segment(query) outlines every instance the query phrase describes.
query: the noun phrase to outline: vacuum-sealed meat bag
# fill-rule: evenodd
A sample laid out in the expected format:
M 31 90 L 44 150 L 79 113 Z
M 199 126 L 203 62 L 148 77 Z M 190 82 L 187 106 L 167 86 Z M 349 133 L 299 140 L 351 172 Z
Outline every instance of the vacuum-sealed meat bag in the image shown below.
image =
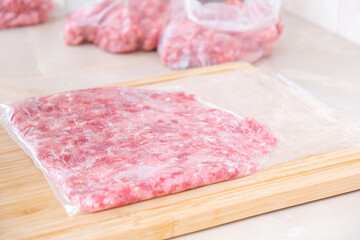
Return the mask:
M 169 5 L 169 0 L 103 0 L 89 3 L 79 8 L 71 14 L 66 24 L 63 36 L 65 41 L 69 45 L 78 45 L 84 43 L 92 43 L 109 52 L 116 53 L 122 53 L 134 51 L 138 49 L 145 50 L 154 50 L 157 45 L 159 36 L 163 28 L 167 21 Z
M 0 29 L 5 28 L 9 28 L 23 26 L 38 24 L 47 21 L 49 14 L 53 9 L 53 5 L 51 0 L 2 0 L 0 3 Z
M 221 1 L 211 1 L 186 0 L 182 1 L 173 1 L 174 9 L 171 20 L 162 33 L 158 47 L 158 52 L 164 64 L 174 69 L 183 69 L 217 64 L 234 61 L 238 61 L 253 62 L 271 53 L 280 34 L 281 34 L 283 27 L 279 8 L 280 4 L 280 0 L 249 0 L 241 1 L 237 0 Z
M 78 211 L 93 212 L 185 190 L 217 182 L 249 175 L 259 168 L 258 158 L 268 153 L 276 147 L 277 141 L 268 127 L 251 118 L 242 118 L 230 112 L 200 102 L 192 95 L 187 95 L 183 92 L 167 92 L 127 88 L 100 88 L 60 93 L 44 97 L 30 98 L 2 105 L 4 126 L 42 171 L 63 201 L 70 214 Z

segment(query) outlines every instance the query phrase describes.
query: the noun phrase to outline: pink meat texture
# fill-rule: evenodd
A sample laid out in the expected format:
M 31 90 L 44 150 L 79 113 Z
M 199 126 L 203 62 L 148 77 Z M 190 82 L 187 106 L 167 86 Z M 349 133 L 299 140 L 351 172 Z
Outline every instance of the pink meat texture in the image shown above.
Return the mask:
M 67 198 L 82 211 L 93 212 L 136 202 L 217 182 L 236 178 L 251 174 L 259 167 L 258 158 L 269 152 L 276 146 L 277 142 L 267 127 L 250 118 L 242 119 L 224 110 L 210 107 L 200 102 L 192 95 L 187 95 L 182 92 L 167 92 L 129 88 L 99 88 L 66 92 L 44 97 L 32 98 L 10 103 L 5 106 L 7 118 L 12 128 L 29 151 L 36 164 Z
M 216 29 L 207 28 L 194 22 L 189 19 L 184 11 L 180 11 L 176 17 L 174 17 L 164 29 L 158 47 L 158 52 L 163 63 L 173 69 L 183 69 L 218 64 L 235 61 L 243 61 L 251 63 L 271 53 L 279 36 L 282 32 L 283 26 L 280 13 L 278 20 L 273 24 L 268 25 L 255 30 L 243 31 L 223 31 Z M 257 10 L 252 9 L 252 16 L 247 16 L 248 20 L 260 18 L 265 15 L 266 17 L 266 11 L 272 10 L 259 4 L 251 7 Z M 232 6 L 232 8 L 238 8 L 242 9 L 246 3 L 234 0 L 223 3 Z M 221 13 L 230 19 L 232 13 L 239 14 L 231 10 L 228 14 L 223 11 L 214 7 L 215 11 L 222 11 Z M 230 24 L 234 24 L 235 20 L 228 20 Z
M 53 9 L 53 3 L 49 0 L 0 0 L 0 29 L 31 25 L 42 23 L 47 21 L 49 14 Z
M 65 26 L 64 37 L 65 42 L 69 45 L 78 45 L 84 43 L 92 43 L 107 51 L 114 53 L 122 53 L 134 51 L 138 49 L 146 50 L 150 51 L 155 49 L 157 45 L 159 36 L 163 28 L 167 21 L 167 14 L 169 6 L 169 0 L 106 0 L 100 2 L 89 4 L 82 7 L 75 11 L 69 18 Z

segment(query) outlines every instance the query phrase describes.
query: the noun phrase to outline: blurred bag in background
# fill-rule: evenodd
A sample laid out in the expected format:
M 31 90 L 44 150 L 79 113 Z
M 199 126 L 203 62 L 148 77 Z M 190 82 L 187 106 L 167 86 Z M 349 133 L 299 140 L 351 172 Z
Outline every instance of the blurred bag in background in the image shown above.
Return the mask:
M 234 61 L 253 62 L 271 53 L 283 28 L 280 10 L 280 0 L 230 0 L 226 1 L 216 0 L 120 0 L 101 0 L 99 1 L 87 1 L 73 12 L 67 21 L 63 35 L 65 42 L 69 45 L 78 45 L 84 43 L 92 43 L 107 51 L 114 53 L 124 53 L 139 50 L 153 50 L 158 47 L 158 52 L 164 64 L 174 69 L 181 69 L 211 65 Z
M 51 0 L 0 0 L 0 29 L 31 25 L 42 23 L 47 21 L 49 14 L 53 9 L 53 4 Z
M 88 42 L 94 44 L 107 51 L 115 53 L 122 53 L 134 51 L 138 49 L 145 50 L 153 50 L 156 48 L 160 34 L 167 21 L 167 16 L 170 0 L 103 0 L 85 4 L 73 12 L 67 21 L 63 37 L 65 41 L 68 45 L 77 45 Z
M 181 69 L 211 65 L 234 61 L 243 61 L 251 63 L 271 53 L 280 34 L 283 28 L 280 11 L 280 0 L 245 0 L 244 2 L 236 0 L 222 1 L 208 1 L 190 0 L 178 1 L 174 0 L 171 20 L 163 31 L 158 47 L 158 51 L 164 64 L 174 69 Z

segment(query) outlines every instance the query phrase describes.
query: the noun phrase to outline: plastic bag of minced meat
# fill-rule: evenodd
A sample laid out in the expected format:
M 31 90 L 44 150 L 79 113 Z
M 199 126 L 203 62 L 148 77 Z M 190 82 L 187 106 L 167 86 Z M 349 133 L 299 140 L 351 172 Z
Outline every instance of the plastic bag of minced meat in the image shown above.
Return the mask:
M 223 63 L 234 61 L 243 61 L 251 63 L 271 53 L 280 34 L 283 28 L 280 11 L 280 0 L 250 0 L 206 1 L 192 0 L 176 1 L 172 2 L 174 9 L 172 12 L 171 20 L 162 33 L 158 47 L 158 51 L 164 64 L 174 69 L 183 69 Z
M 42 23 L 47 21 L 49 14 L 53 9 L 53 4 L 51 0 L 0 0 L 0 29 L 17 27 L 37 24 Z
M 215 183 L 247 176 L 270 166 L 311 155 L 360 146 L 360 125 L 358 112 L 351 113 L 333 109 L 287 79 L 273 77 L 256 69 L 247 69 L 240 71 L 191 77 L 148 85 L 141 88 L 117 87 L 107 87 L 69 91 L 50 95 L 28 98 L 0 104 L 0 122 L 12 138 L 32 159 L 37 167 L 41 170 L 69 215 L 73 215 L 79 212 L 95 212 L 183 191 Z
M 66 24 L 63 36 L 67 45 L 78 45 L 84 43 L 92 43 L 109 52 L 116 53 L 120 53 L 131 52 L 139 49 L 144 50 L 154 50 L 157 45 L 159 36 L 163 28 L 167 21 L 167 15 L 170 4 L 170 0 L 103 0 L 99 1 L 91 2 L 81 6 L 72 13 Z

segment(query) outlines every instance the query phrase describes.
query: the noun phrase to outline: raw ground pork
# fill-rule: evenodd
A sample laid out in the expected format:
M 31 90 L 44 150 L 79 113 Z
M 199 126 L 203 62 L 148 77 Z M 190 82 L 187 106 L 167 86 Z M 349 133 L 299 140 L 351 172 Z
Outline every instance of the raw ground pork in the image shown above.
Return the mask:
M 208 107 L 201 103 L 192 95 L 187 95 L 182 92 L 167 92 L 129 88 L 99 88 L 61 93 L 45 97 L 31 98 L 2 105 L 6 119 L 5 127 L 17 135 L 18 141 L 48 178 L 69 200 L 72 204 L 82 211 L 93 212 L 185 190 L 217 182 L 241 177 L 253 173 L 258 166 L 257 158 L 271 151 L 277 143 L 268 128 L 253 119 L 242 119 L 226 111 Z
M 49 0 L 0 0 L 0 29 L 7 28 L 38 24 L 47 21 L 49 14 L 53 9 L 53 3 Z
M 158 52 L 163 63 L 173 69 L 183 69 L 224 63 L 234 61 L 243 61 L 251 63 L 271 53 L 280 34 L 281 34 L 283 27 L 282 21 L 280 16 L 277 23 L 256 30 L 239 32 L 221 31 L 204 27 L 190 20 L 184 11 L 180 11 L 176 17 L 174 17 L 164 29 L 158 47 Z M 257 11 L 253 11 L 260 19 L 263 15 L 267 15 L 263 13 L 268 10 L 259 5 Z M 243 5 L 240 1 L 233 0 L 225 2 L 229 5 L 234 5 L 242 9 Z M 256 16 L 251 17 L 256 18 Z
M 157 45 L 159 36 L 163 28 L 167 21 L 167 16 L 170 0 L 106 0 L 100 2 L 89 4 L 75 11 L 69 18 L 66 24 L 63 38 L 68 45 L 77 45 L 88 42 L 94 44 L 107 51 L 114 53 L 121 53 L 130 52 L 138 49 L 147 50 L 154 50 Z

